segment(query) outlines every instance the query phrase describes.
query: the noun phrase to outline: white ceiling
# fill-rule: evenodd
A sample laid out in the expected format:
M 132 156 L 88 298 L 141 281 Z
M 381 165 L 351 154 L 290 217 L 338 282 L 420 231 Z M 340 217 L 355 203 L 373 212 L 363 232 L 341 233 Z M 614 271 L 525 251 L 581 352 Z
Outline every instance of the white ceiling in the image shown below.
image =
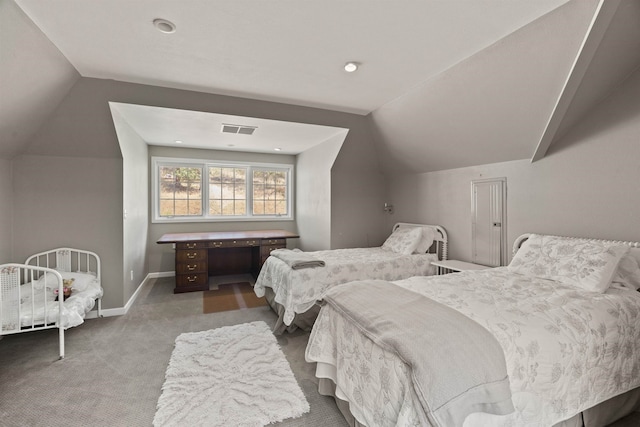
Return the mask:
M 362 114 L 368 113 L 405 93 L 411 88 L 459 62 L 568 1 L 564 0 L 493 0 L 471 1 L 411 0 L 305 0 L 135 0 L 85 1 L 16 0 L 18 4 L 83 76 L 268 100 Z M 157 17 L 175 22 L 177 29 L 173 34 L 160 33 L 151 23 Z M 347 74 L 342 67 L 348 60 L 362 63 L 357 73 Z
M 365 115 L 379 108 L 563 4 L 569 0 L 493 0 L 471 1 L 412 0 L 306 0 L 189 0 L 115 0 L 103 1 L 69 0 L 54 2 L 47 0 L 15 0 L 18 5 L 82 76 L 265 100 Z M 211 132 L 223 118 L 203 113 L 153 108 L 126 107 L 122 104 L 117 107 L 127 122 L 150 144 L 168 144 L 178 138 L 196 147 L 212 143 Z M 286 130 L 295 134 L 299 141 L 310 138 L 313 146 L 319 135 L 337 130 L 298 127 Z M 259 141 L 260 136 L 282 137 L 280 126 L 272 127 L 262 122 L 262 130 L 251 142 L 262 148 L 271 141 Z M 157 17 L 174 22 L 178 30 L 172 34 L 161 33 L 151 23 Z M 245 146 L 235 134 L 237 144 L 226 139 L 215 141 L 216 145 L 238 150 L 255 150 L 257 146 Z M 346 73 L 342 67 L 349 60 L 362 64 L 356 73 Z M 301 152 L 300 146 L 290 152 Z

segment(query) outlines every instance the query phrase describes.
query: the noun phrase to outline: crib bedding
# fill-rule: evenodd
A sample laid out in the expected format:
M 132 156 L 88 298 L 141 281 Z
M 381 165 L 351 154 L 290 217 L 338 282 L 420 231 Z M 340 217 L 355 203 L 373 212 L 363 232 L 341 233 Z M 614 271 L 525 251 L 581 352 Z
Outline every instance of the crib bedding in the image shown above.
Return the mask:
M 54 323 L 58 321 L 59 304 L 54 293 L 55 285 L 43 288 L 36 286 L 32 288 L 31 284 L 20 285 L 21 316 L 20 321 L 22 327 L 47 323 Z M 74 327 L 83 323 L 87 312 L 93 309 L 97 299 L 102 297 L 104 291 L 96 278 L 86 281 L 81 288 L 74 290 L 70 296 L 64 300 L 61 321 L 64 329 Z M 88 276 L 80 274 L 65 273 L 62 277 L 68 277 Z M 46 299 L 46 310 L 42 299 Z M 46 312 L 46 323 L 45 320 L 45 310 Z
M 500 416 L 474 412 L 465 421 L 465 426 L 551 426 L 613 397 L 640 387 L 640 292 L 612 287 L 603 293 L 587 292 L 572 286 L 548 280 L 516 274 L 504 268 L 426 277 L 414 277 L 393 283 L 454 309 L 480 324 L 495 336 L 504 351 L 515 410 L 512 414 Z M 336 383 L 335 396 L 348 402 L 350 411 L 358 421 L 369 426 L 424 425 L 419 403 L 411 386 L 409 369 L 395 354 L 376 345 L 362 334 L 357 327 L 326 304 L 321 310 L 311 334 L 306 352 L 307 362 L 317 362 L 316 377 L 330 379 Z
M 254 291 L 258 297 L 264 297 L 266 288 L 271 288 L 275 294 L 274 301 L 284 307 L 283 321 L 286 326 L 291 325 L 296 314 L 306 312 L 333 286 L 355 280 L 368 279 L 396 280 L 416 275 L 429 275 L 434 273 L 434 268 L 430 263 L 438 259 L 437 254 L 416 254 L 404 255 L 379 247 L 371 248 L 352 248 L 307 252 L 308 255 L 325 263 L 324 267 L 308 268 L 293 270 L 283 261 L 275 257 L 269 257 L 263 266 L 254 286 Z

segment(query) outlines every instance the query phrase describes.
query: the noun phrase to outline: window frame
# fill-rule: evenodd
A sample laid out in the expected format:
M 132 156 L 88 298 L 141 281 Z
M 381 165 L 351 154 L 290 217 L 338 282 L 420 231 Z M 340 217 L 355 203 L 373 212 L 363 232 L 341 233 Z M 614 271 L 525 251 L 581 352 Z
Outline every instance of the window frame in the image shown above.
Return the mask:
M 153 156 L 151 160 L 151 189 L 152 223 L 186 223 L 209 222 L 258 221 L 289 221 L 294 220 L 293 206 L 294 188 L 294 164 L 231 161 L 227 160 L 222 161 L 203 159 L 160 157 Z M 165 166 L 176 167 L 202 167 L 202 215 L 184 216 L 160 216 L 160 169 Z M 224 167 L 247 168 L 246 189 L 246 201 L 247 211 L 245 215 L 234 215 L 222 216 L 209 214 L 209 167 Z M 265 170 L 285 171 L 287 176 L 286 181 L 287 215 L 253 215 L 253 170 Z

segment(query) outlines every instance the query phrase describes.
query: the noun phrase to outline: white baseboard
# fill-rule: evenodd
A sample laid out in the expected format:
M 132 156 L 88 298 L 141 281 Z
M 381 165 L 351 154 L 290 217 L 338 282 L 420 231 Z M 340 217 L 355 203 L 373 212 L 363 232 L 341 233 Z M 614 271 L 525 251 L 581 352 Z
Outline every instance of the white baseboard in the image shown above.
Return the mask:
M 102 317 L 107 317 L 118 316 L 127 314 L 129 310 L 137 298 L 140 292 L 143 287 L 150 279 L 168 277 L 175 277 L 175 271 L 170 271 L 168 272 L 161 272 L 149 273 L 142 282 L 137 288 L 124 307 L 107 309 L 102 309 L 101 312 Z M 97 309 L 95 309 L 86 314 L 86 319 L 94 319 L 98 317 Z

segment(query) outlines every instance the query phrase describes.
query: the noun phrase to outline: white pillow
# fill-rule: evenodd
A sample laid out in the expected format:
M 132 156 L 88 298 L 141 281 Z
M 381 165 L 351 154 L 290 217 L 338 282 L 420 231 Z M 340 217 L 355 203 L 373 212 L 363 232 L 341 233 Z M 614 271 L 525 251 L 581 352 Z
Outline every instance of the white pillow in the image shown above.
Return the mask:
M 620 261 L 615 275 L 612 281 L 613 283 L 617 283 L 626 288 L 634 290 L 640 289 L 640 266 L 637 260 L 631 252 L 636 251 L 640 251 L 640 249 L 630 249 L 630 253 L 624 256 Z
M 422 229 L 422 236 L 414 252 L 414 253 L 423 254 L 427 253 L 429 249 L 432 245 L 436 237 L 436 231 L 432 227 L 424 226 L 425 227 L 410 225 L 405 225 L 401 224 L 397 227 L 409 229 L 418 228 Z
M 415 251 L 422 236 L 422 228 L 397 228 L 385 241 L 382 246 L 383 249 L 389 250 L 400 254 L 409 255 Z
M 523 244 L 514 257 L 508 267 L 512 272 L 539 278 L 553 280 L 589 291 L 602 293 L 606 291 L 610 285 L 620 261 L 629 251 L 630 246 L 599 241 L 532 234 Z
M 71 286 L 74 291 L 81 292 L 86 290 L 92 282 L 96 281 L 96 276 L 90 273 L 74 272 L 59 272 L 64 280 L 74 279 Z M 35 289 L 41 289 L 46 286 L 48 288 L 53 289 L 58 288 L 57 278 L 52 274 L 47 274 L 45 280 L 45 275 L 41 276 L 36 283 Z
M 425 254 L 429 249 L 432 245 L 436 237 L 436 233 L 433 228 L 429 227 L 422 227 L 422 236 L 417 247 L 415 251 L 416 253 Z

